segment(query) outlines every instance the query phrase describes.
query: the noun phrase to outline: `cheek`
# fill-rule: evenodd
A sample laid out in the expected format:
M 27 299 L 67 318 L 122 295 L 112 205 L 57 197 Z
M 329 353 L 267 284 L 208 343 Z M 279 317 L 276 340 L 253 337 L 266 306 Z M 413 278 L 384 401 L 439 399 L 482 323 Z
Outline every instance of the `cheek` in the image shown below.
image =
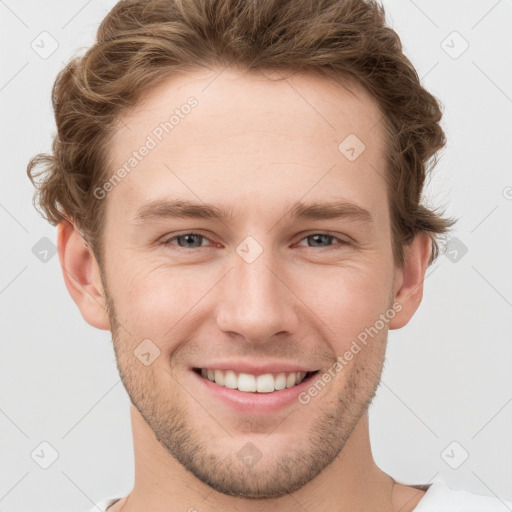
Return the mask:
M 187 319 L 193 315 L 194 309 L 207 294 L 218 279 L 214 271 L 208 272 L 202 271 L 197 267 L 172 267 L 167 263 L 151 261 L 124 261 L 119 264 L 110 281 L 118 319 L 130 334 L 131 338 L 148 338 L 158 340 L 173 338 L 172 333 L 187 323 Z
M 146 338 L 153 340 L 165 352 L 175 349 L 172 340 L 185 340 L 198 326 L 192 323 L 206 320 L 209 313 L 215 311 L 215 286 L 227 270 L 223 267 L 205 265 L 171 266 L 161 259 L 142 259 L 126 251 L 124 259 L 118 258 L 116 266 L 110 265 L 111 274 L 109 281 L 119 323 L 124 327 L 135 344 Z M 289 308 L 296 308 L 302 318 L 299 327 L 311 332 L 311 323 L 327 339 L 335 340 L 337 354 L 366 328 L 370 327 L 388 307 L 392 284 L 388 261 L 374 253 L 335 265 L 310 264 L 289 270 L 284 269 L 284 279 L 293 291 L 289 299 Z
M 387 278 L 388 273 L 382 268 L 376 268 L 369 265 L 362 268 L 349 267 L 341 268 L 331 268 L 321 274 L 311 275 L 301 279 L 301 291 L 304 301 L 323 323 L 327 338 L 335 340 L 337 353 L 345 349 L 360 333 L 374 325 L 380 314 L 385 313 L 389 307 L 392 285 L 391 277 Z

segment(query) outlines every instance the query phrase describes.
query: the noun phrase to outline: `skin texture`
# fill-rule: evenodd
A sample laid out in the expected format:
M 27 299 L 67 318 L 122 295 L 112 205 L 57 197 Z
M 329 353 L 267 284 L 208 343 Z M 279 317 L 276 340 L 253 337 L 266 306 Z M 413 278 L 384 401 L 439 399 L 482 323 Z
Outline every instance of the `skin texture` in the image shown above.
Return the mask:
M 199 102 L 141 162 L 108 193 L 104 268 L 100 268 L 74 225 L 66 221 L 59 224 L 59 254 L 66 285 L 86 321 L 97 328 L 111 330 L 119 371 L 132 402 L 131 411 L 135 457 L 135 484 L 131 494 L 111 507 L 108 512 L 189 510 L 292 511 L 356 510 L 411 511 L 425 493 L 397 483 L 376 466 L 371 453 L 367 409 L 377 390 L 385 357 L 388 329 L 402 328 L 408 322 L 421 302 L 424 276 L 430 252 L 429 237 L 420 233 L 405 250 L 405 266 L 399 270 L 393 261 L 388 199 L 384 179 L 384 129 L 378 105 L 363 89 L 300 73 L 280 82 L 260 73 L 244 73 L 228 70 L 203 71 L 170 78 L 146 95 L 137 107 L 125 113 L 111 141 L 112 174 L 142 145 L 154 128 L 193 95 Z M 306 404 L 297 403 L 271 414 L 239 413 L 206 392 L 191 370 L 220 357 L 254 362 L 287 361 L 326 373 L 363 330 L 372 326 L 395 305 L 395 314 L 326 387 Z M 164 218 L 135 222 L 136 211 L 145 203 L 157 199 L 178 199 L 213 204 L 234 214 L 227 220 Z M 296 202 L 324 202 L 346 200 L 371 212 L 371 223 L 348 218 L 313 220 L 294 220 L 288 213 Z M 365 151 L 352 162 L 337 147 L 351 133 L 365 143 Z M 235 249 L 250 235 L 263 251 L 256 260 L 248 264 Z M 144 338 L 161 352 L 151 365 L 145 366 L 133 353 Z M 248 468 L 236 454 L 249 441 L 262 453 L 260 461 Z M 172 239 L 192 231 L 201 236 Z

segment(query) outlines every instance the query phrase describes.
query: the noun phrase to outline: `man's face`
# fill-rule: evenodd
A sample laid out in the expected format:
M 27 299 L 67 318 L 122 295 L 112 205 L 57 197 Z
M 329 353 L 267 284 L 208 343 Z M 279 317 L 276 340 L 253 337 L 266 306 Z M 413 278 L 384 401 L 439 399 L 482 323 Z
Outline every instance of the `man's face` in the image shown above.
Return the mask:
M 111 328 L 119 370 L 131 400 L 166 450 L 203 482 L 223 493 L 256 498 L 280 496 L 300 488 L 333 461 L 364 414 L 378 386 L 385 353 L 387 324 L 380 328 L 340 370 L 335 364 L 366 329 L 383 324 L 376 321 L 393 306 L 395 277 L 388 204 L 384 174 L 383 124 L 379 110 L 368 94 L 356 87 L 353 95 L 339 85 L 317 77 L 298 75 L 285 81 L 272 81 L 261 74 L 240 74 L 226 69 L 221 74 L 206 72 L 172 78 L 151 92 L 136 109 L 124 115 L 110 146 L 113 163 L 109 175 L 122 166 L 150 137 L 157 143 L 108 194 L 103 283 L 109 299 Z M 226 218 L 170 216 L 171 208 L 151 210 L 150 203 L 178 200 L 211 205 L 226 213 Z M 258 379 L 262 392 L 232 390 L 201 376 L 200 369 L 234 370 L 225 380 L 249 389 L 259 375 L 284 373 L 291 388 L 270 392 L 266 385 L 282 387 L 283 377 Z M 340 217 L 295 215 L 299 201 L 302 205 L 344 203 Z M 168 134 L 155 129 L 193 96 L 198 105 L 180 110 L 179 120 Z M 295 369 L 317 373 L 295 387 L 289 373 Z M 317 385 L 330 368 L 331 382 Z M 316 381 L 317 393 L 308 393 Z

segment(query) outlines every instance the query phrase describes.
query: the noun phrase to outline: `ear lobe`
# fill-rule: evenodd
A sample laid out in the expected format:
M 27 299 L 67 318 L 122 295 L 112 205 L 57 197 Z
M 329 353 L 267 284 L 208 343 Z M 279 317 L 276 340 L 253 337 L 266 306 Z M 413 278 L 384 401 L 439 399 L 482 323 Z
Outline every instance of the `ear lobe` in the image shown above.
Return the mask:
M 432 246 L 430 237 L 425 232 L 419 232 L 412 241 L 410 245 L 404 247 L 404 263 L 403 268 L 397 270 L 395 280 L 394 302 L 400 304 L 401 308 L 389 323 L 389 329 L 397 329 L 406 325 L 415 313 L 421 302 L 423 294 L 423 284 L 426 271 L 431 254 Z
M 66 286 L 70 294 L 87 323 L 99 329 L 110 330 L 110 324 L 107 312 L 104 292 L 100 277 L 99 268 L 95 257 L 92 251 L 85 243 L 80 233 L 71 222 L 64 220 L 58 224 L 58 234 L 57 241 L 59 258 Z

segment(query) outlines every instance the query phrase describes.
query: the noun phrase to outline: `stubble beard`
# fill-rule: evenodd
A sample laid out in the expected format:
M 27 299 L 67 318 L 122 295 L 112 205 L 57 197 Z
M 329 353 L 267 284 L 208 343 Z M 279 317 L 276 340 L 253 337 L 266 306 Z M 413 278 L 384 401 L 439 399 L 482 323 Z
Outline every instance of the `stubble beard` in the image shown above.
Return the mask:
M 205 410 L 203 418 L 194 420 L 186 406 L 187 401 L 191 404 L 193 400 L 167 369 L 158 381 L 153 368 L 143 366 L 133 353 L 137 342 L 123 337 L 113 301 L 104 287 L 117 366 L 122 381 L 132 403 L 154 433 L 157 440 L 164 449 L 187 470 L 203 483 L 223 494 L 252 499 L 277 498 L 298 490 L 311 481 L 339 455 L 363 414 L 367 411 L 374 398 L 381 378 L 386 337 L 367 346 L 365 350 L 379 352 L 367 355 L 365 361 L 371 361 L 369 365 L 364 362 L 353 368 L 341 393 L 326 407 L 317 410 L 318 414 L 302 438 L 302 442 L 293 444 L 293 449 L 285 453 L 276 454 L 265 449 L 265 436 L 258 435 L 253 444 L 263 453 L 262 457 L 254 466 L 245 466 L 236 455 L 245 443 L 236 442 L 236 434 L 230 438 L 230 434 L 218 426 Z M 287 422 L 300 422 L 301 415 L 309 415 L 308 407 L 316 401 L 314 397 L 309 405 L 297 403 L 296 408 L 279 428 L 281 434 Z M 222 442 L 228 439 L 231 448 L 216 447 L 212 434 L 216 432 Z M 209 433 L 202 430 L 200 424 L 210 424 Z M 169 389 L 162 389 L 162 382 L 169 382 Z M 234 432 L 232 426 L 226 431 Z

